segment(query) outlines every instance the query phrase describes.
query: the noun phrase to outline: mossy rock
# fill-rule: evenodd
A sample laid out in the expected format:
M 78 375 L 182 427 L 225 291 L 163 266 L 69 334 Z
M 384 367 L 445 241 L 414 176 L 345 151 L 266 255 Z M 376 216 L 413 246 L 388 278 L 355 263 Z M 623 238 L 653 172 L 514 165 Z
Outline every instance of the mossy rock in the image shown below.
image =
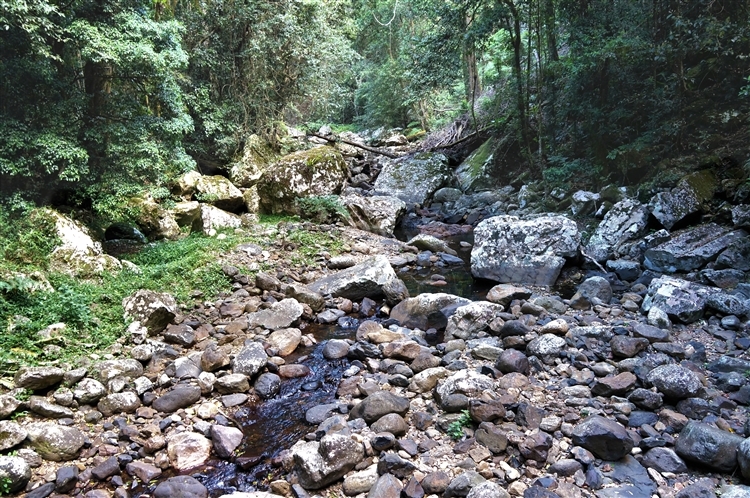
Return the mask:
M 459 165 L 454 174 L 459 185 L 463 191 L 473 191 L 490 189 L 495 186 L 497 180 L 492 173 L 494 166 L 494 152 L 497 145 L 496 140 L 489 139 L 473 152 Z
M 324 146 L 294 153 L 283 157 L 276 162 L 270 165 L 257 186 L 261 210 L 274 214 L 284 213 L 289 214 L 295 214 L 295 201 L 299 198 L 338 194 L 347 175 L 347 167 L 342 155 L 332 147 Z
M 248 139 L 244 148 L 243 156 L 237 162 L 233 164 L 230 170 L 230 180 L 236 186 L 242 188 L 247 188 L 256 185 L 260 180 L 268 167 L 278 156 L 269 145 L 256 135 L 251 135 Z

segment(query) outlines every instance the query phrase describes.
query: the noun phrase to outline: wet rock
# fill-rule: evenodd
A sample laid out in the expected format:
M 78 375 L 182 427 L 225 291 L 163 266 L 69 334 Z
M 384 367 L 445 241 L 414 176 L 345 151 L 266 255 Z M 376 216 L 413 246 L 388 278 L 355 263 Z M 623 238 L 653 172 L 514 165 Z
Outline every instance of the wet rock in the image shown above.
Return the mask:
M 232 363 L 232 371 L 236 374 L 243 374 L 251 378 L 261 370 L 267 364 L 268 357 L 261 343 L 255 342 L 250 342 L 244 346 L 242 350 L 236 355 Z
M 381 390 L 373 393 L 366 398 L 352 409 L 349 416 L 350 420 L 354 420 L 358 418 L 363 418 L 369 425 L 383 416 L 390 413 L 396 413 L 403 417 L 409 409 L 409 400 L 388 391 Z
M 472 274 L 478 278 L 484 278 L 504 283 L 514 283 L 540 285 L 552 285 L 556 280 L 565 262 L 564 257 L 575 257 L 580 241 L 580 235 L 574 222 L 562 216 L 541 217 L 528 220 L 521 220 L 512 216 L 498 216 L 481 221 L 474 230 L 475 240 L 471 255 L 471 264 Z
M 677 365 L 662 365 L 650 371 L 647 376 L 647 380 L 663 394 L 667 398 L 676 400 L 693 397 L 697 394 L 702 387 L 702 385 L 697 375 L 687 368 Z
M 320 489 L 341 478 L 363 459 L 364 452 L 361 444 L 354 441 L 348 436 L 337 434 L 331 434 L 323 437 L 320 442 L 309 442 L 297 443 L 292 449 L 295 468 L 299 477 L 299 481 L 304 489 Z
M 402 282 L 396 275 L 386 256 L 379 255 L 368 259 L 359 264 L 318 280 L 307 286 L 312 290 L 324 295 L 329 294 L 335 297 L 343 297 L 354 301 L 358 301 L 366 297 L 373 298 L 384 296 L 389 303 L 394 304 L 408 297 L 408 292 Z
M 271 373 L 264 373 L 259 376 L 254 385 L 255 392 L 262 398 L 267 399 L 274 397 L 279 392 L 281 385 L 281 379 L 277 374 Z
M 689 421 L 680 433 L 675 448 L 676 453 L 681 457 L 686 460 L 702 464 L 722 472 L 731 472 L 737 464 L 737 455 L 739 446 L 743 442 L 743 438 L 735 434 L 730 433 L 704 423 Z
M 23 458 L 16 456 L 0 456 L 0 481 L 2 481 L 4 486 L 3 493 L 10 493 L 22 491 L 31 478 L 31 469 L 28 464 Z
M 573 444 L 580 446 L 590 451 L 599 458 L 606 460 L 618 460 L 629 453 L 634 444 L 632 439 L 624 427 L 615 421 L 599 416 L 591 416 L 575 426 L 572 433 Z
M 123 299 L 122 305 L 124 310 L 124 319 L 127 321 L 139 321 L 152 335 L 160 332 L 175 318 L 178 308 L 175 299 L 169 293 L 159 293 L 152 291 L 142 289 L 130 296 Z
M 197 467 L 203 464 L 209 459 L 212 446 L 211 442 L 203 435 L 193 432 L 183 432 L 170 435 L 167 439 L 167 451 L 170 462 L 173 467 L 179 471 L 183 471 Z
M 347 341 L 338 339 L 332 339 L 327 341 L 323 348 L 322 353 L 325 359 L 331 360 L 335 360 L 340 359 L 346 357 L 349 350 L 349 345 Z
M 646 467 L 655 469 L 660 472 L 682 473 L 688 471 L 687 465 L 685 463 L 671 448 L 656 447 L 651 449 L 645 454 L 642 462 Z
M 379 195 L 399 198 L 408 205 L 423 204 L 428 200 L 430 196 L 447 182 L 451 175 L 451 168 L 446 157 L 442 154 L 421 153 L 414 156 L 386 162 L 374 185 L 374 194 Z
M 26 428 L 31 445 L 43 458 L 53 461 L 68 461 L 76 458 L 85 441 L 84 436 L 80 430 L 74 427 L 63 426 L 53 423 L 39 422 L 30 424 Z
M 167 479 L 155 487 L 153 494 L 153 498 L 208 498 L 208 489 L 196 479 L 190 476 L 175 476 Z
M 211 438 L 215 453 L 221 458 L 230 458 L 241 443 L 244 436 L 241 430 L 233 427 L 228 427 L 216 424 L 211 426 Z
M 295 299 L 287 298 L 275 303 L 268 308 L 247 315 L 248 326 L 253 327 L 260 326 L 269 330 L 276 330 L 288 328 L 297 323 L 302 316 L 303 312 L 303 306 Z
M 688 229 L 675 233 L 669 241 L 649 249 L 645 253 L 644 267 L 659 272 L 673 273 L 678 271 L 686 272 L 700 268 L 714 259 L 731 244 L 743 237 L 747 237 L 747 233 L 741 230 L 728 232 L 718 225 L 712 223 Z
M 171 390 L 154 400 L 152 406 L 156 411 L 167 413 L 172 413 L 182 408 L 186 408 L 201 399 L 201 391 L 198 386 L 186 385 L 177 385 Z
M 381 196 L 364 197 L 357 195 L 346 195 L 339 199 L 349 213 L 350 223 L 357 228 L 391 238 L 396 225 L 406 211 L 406 203 L 397 197 Z
M 446 242 L 430 235 L 422 234 L 418 234 L 405 243 L 407 245 L 412 246 L 424 251 L 429 251 L 435 253 L 446 253 L 454 256 L 457 255 L 456 251 L 450 248 Z
M 454 295 L 442 293 L 425 293 L 406 299 L 395 306 L 391 311 L 390 317 L 398 321 L 403 327 L 427 329 L 429 325 L 439 328 L 447 326 L 448 317 L 459 307 L 471 304 L 470 300 Z
M 23 367 L 16 372 L 14 379 L 14 383 L 17 388 L 24 388 L 32 390 L 41 390 L 52 386 L 62 381 L 65 371 L 58 367 Z
M 104 416 L 108 416 L 121 413 L 131 413 L 135 412 L 137 408 L 141 406 L 141 400 L 135 392 L 127 391 L 128 392 L 113 393 L 106 396 L 99 401 L 97 408 Z

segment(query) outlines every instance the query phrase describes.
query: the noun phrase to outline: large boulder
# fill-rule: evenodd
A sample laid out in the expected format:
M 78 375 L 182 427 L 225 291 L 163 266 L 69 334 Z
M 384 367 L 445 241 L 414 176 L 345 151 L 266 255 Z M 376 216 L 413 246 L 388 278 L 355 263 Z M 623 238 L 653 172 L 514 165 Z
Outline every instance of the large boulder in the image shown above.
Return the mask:
M 233 184 L 238 187 L 245 188 L 251 187 L 257 184 L 262 177 L 269 163 L 273 161 L 275 157 L 273 150 L 264 142 L 257 135 L 253 134 L 248 138 L 244 148 L 243 155 L 239 161 L 233 164 L 230 170 L 230 178 Z
M 162 239 L 174 240 L 180 236 L 180 229 L 175 219 L 170 212 L 159 204 L 149 195 L 130 197 L 127 202 L 129 208 L 136 213 L 136 222 L 142 231 L 150 238 L 155 240 Z
M 308 289 L 323 295 L 330 294 L 335 297 L 343 297 L 355 301 L 366 297 L 371 298 L 384 296 L 390 304 L 396 303 L 408 297 L 408 292 L 403 282 L 399 279 L 391 266 L 387 257 L 383 255 L 377 255 L 359 264 L 322 278 L 309 285 Z
M 675 318 L 684 323 L 691 323 L 699 319 L 703 315 L 709 296 L 719 290 L 707 286 L 668 276 L 662 276 L 651 281 L 647 294 L 642 303 L 641 310 L 647 314 L 653 306 L 668 314 L 670 318 Z
M 472 303 L 469 299 L 445 293 L 425 293 L 404 300 L 395 306 L 391 311 L 390 317 L 396 320 L 404 327 L 426 329 L 429 325 L 438 328 L 445 327 L 450 316 L 460 307 Z
M 489 139 L 467 157 L 456 169 L 454 173 L 454 177 L 460 188 L 465 192 L 470 192 L 491 189 L 497 185 L 497 177 L 493 174 L 495 170 L 494 152 L 497 145 L 497 141 L 493 139 Z
M 85 442 L 84 434 L 76 427 L 63 426 L 56 423 L 38 422 L 27 425 L 28 437 L 32 447 L 39 455 L 48 460 L 55 461 L 67 461 L 75 459 Z
M 661 393 L 668 399 L 677 400 L 694 397 L 697 395 L 702 385 L 697 375 L 690 369 L 674 364 L 660 366 L 650 371 L 647 376 L 647 380 Z
M 15 387 L 33 390 L 39 390 L 48 388 L 62 381 L 64 376 L 65 371 L 61 368 L 57 367 L 22 367 L 15 373 L 14 380 Z
M 50 263 L 51 269 L 76 277 L 86 278 L 101 275 L 106 272 L 118 271 L 122 269 L 122 263 L 114 257 L 104 253 L 101 243 L 93 240 L 88 229 L 81 223 L 53 210 L 46 209 L 41 212 L 41 216 L 47 218 L 53 223 L 57 238 L 60 240 L 60 244 L 54 248 L 50 256 Z
M 748 237 L 744 230 L 739 230 L 728 232 L 723 228 L 715 224 L 711 223 L 674 233 L 670 240 L 646 251 L 644 265 L 648 268 L 655 271 L 672 273 L 677 271 L 686 272 L 700 268 L 710 261 L 714 259 L 731 244 Z
M 675 452 L 684 459 L 704 465 L 722 472 L 731 472 L 737 464 L 737 451 L 744 439 L 740 436 L 701 422 L 690 421 L 680 432 L 675 448 Z
M 196 183 L 196 198 L 200 201 L 214 206 L 223 210 L 233 212 L 238 210 L 242 207 L 244 202 L 242 192 L 225 177 L 218 175 L 213 176 L 201 176 Z
M 384 236 L 392 237 L 396 225 L 406 210 L 406 204 L 400 199 L 395 197 L 379 196 L 366 197 L 355 195 L 348 195 L 340 198 L 341 202 L 348 211 L 351 224 L 357 228 Z
M 379 195 L 399 198 L 408 205 L 423 204 L 428 200 L 430 196 L 447 182 L 451 174 L 451 168 L 448 163 L 448 159 L 443 154 L 429 153 L 421 153 L 413 156 L 386 162 L 374 185 L 374 194 Z
M 271 213 L 284 213 L 295 214 L 295 199 L 314 196 L 330 195 L 338 193 L 347 175 L 347 167 L 341 154 L 333 148 L 325 146 L 298 152 L 283 157 L 276 162 L 270 165 L 257 186 L 262 209 Z
M 338 434 L 328 434 L 319 441 L 297 443 L 292 449 L 293 458 L 300 484 L 303 488 L 311 490 L 320 489 L 334 482 L 342 477 L 364 458 L 364 453 L 362 444 L 355 441 L 346 435 Z
M 687 175 L 679 181 L 677 186 L 669 191 L 660 193 L 653 197 L 649 203 L 648 208 L 656 219 L 668 230 L 690 215 L 700 212 L 704 204 L 712 198 L 716 189 L 716 178 L 710 170 L 704 170 Z
M 473 276 L 500 282 L 550 286 L 555 282 L 567 258 L 575 257 L 580 243 L 580 234 L 574 221 L 562 216 L 545 216 L 524 220 L 511 216 L 504 216 L 491 217 L 479 223 L 474 232 L 475 240 L 471 255 L 471 268 Z
M 190 227 L 191 231 L 200 231 L 202 227 L 201 210 L 201 204 L 197 201 L 185 201 L 176 203 L 171 209 L 170 213 L 175 220 L 179 227 Z
M 351 410 L 349 415 L 351 421 L 362 417 L 369 425 L 384 416 L 393 413 L 404 416 L 409 409 L 409 401 L 408 399 L 390 392 L 390 391 L 379 390 L 371 394 Z
M 608 211 L 603 220 L 599 225 L 585 247 L 584 252 L 589 256 L 599 262 L 603 262 L 617 254 L 620 246 L 641 236 L 646 230 L 649 212 L 645 206 L 633 199 L 626 198 L 616 204 Z
M 242 227 L 242 222 L 240 217 L 211 205 L 207 204 L 201 204 L 201 214 L 200 220 L 196 226 L 200 227 L 204 234 L 209 235 L 213 235 L 216 230 L 225 229 L 232 229 Z
M 124 317 L 125 321 L 139 321 L 141 325 L 147 328 L 150 334 L 155 334 L 161 332 L 174 318 L 178 310 L 177 304 L 173 296 L 167 293 L 160 293 L 148 290 L 142 289 L 134 294 L 123 299 Z
M 167 451 L 169 459 L 173 467 L 179 471 L 183 471 L 197 467 L 203 464 L 209 459 L 212 446 L 211 442 L 203 435 L 193 432 L 180 432 L 182 433 L 171 434 L 167 439 Z
M 253 327 L 260 326 L 266 329 L 273 330 L 277 330 L 291 327 L 299 321 L 304 311 L 303 305 L 293 298 L 287 298 L 275 303 L 268 308 L 248 314 L 247 317 L 248 326 Z

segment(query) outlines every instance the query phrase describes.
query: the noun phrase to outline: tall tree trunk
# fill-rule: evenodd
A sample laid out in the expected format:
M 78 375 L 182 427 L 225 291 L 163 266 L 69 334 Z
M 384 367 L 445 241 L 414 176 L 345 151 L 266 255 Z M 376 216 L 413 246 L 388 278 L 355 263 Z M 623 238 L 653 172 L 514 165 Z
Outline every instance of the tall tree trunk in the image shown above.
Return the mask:
M 84 136 L 83 141 L 89 155 L 90 166 L 96 171 L 104 155 L 107 147 L 107 137 L 100 141 L 89 138 L 91 134 L 85 133 L 103 124 L 105 117 L 105 108 L 108 97 L 111 92 L 112 81 L 114 69 L 111 64 L 106 63 L 87 61 L 83 68 L 85 93 L 88 97 L 88 105 L 85 125 L 83 129 Z
M 513 50 L 513 71 L 516 84 L 516 100 L 519 123 L 519 129 L 522 149 L 530 158 L 529 139 L 529 127 L 526 109 L 527 105 L 526 102 L 523 78 L 522 57 L 522 44 L 520 15 L 512 0 L 504 0 L 505 5 L 508 7 L 511 13 L 511 19 L 507 20 L 511 43 Z

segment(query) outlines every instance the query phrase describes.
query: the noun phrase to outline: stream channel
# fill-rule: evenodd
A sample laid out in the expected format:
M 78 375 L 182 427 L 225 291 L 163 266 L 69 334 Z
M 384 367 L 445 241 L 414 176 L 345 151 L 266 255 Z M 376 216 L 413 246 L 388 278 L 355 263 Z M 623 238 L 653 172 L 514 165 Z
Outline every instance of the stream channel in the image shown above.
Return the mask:
M 325 341 L 332 339 L 353 339 L 362 317 L 353 314 L 343 321 L 345 326 L 337 325 L 309 324 L 302 332 L 314 335 L 319 344 L 306 348 L 300 347 L 291 355 L 285 358 L 288 363 L 301 363 L 310 368 L 310 374 L 304 377 L 283 380 L 279 393 L 274 398 L 244 405 L 234 413 L 234 418 L 246 435 L 234 463 L 225 461 L 211 461 L 196 477 L 208 488 L 211 498 L 238 491 L 246 492 L 267 489 L 269 482 L 280 477 L 282 470 L 272 464 L 274 459 L 282 451 L 289 448 L 316 428 L 305 421 L 305 414 L 308 409 L 323 404 L 335 402 L 335 396 L 340 380 L 351 365 L 348 359 L 330 361 L 323 358 L 322 351 Z M 397 272 L 408 288 L 411 296 L 431 292 L 443 292 L 466 297 L 475 300 L 483 299 L 492 284 L 474 280 L 470 270 L 470 247 L 461 247 L 460 241 L 472 242 L 471 234 L 445 239 L 464 261 L 464 265 L 436 266 Z M 446 286 L 435 286 L 429 283 L 432 274 L 439 274 L 445 277 Z M 398 239 L 408 240 L 410 233 L 398 233 Z

